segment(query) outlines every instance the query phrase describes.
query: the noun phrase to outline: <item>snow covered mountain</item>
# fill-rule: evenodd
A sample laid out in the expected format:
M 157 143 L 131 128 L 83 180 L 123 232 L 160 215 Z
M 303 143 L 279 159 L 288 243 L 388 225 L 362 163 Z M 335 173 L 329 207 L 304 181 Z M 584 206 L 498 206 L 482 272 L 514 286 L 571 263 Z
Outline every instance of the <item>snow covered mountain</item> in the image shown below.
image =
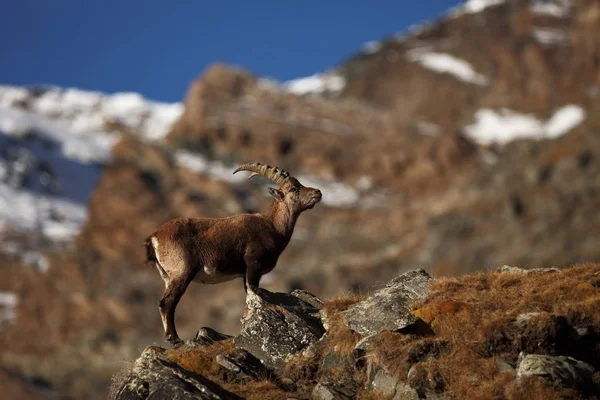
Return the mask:
M 47 86 L 31 88 L 0 86 L 0 221 L 3 227 L 34 232 L 54 242 L 69 242 L 78 232 L 86 217 L 87 202 L 100 176 L 103 166 L 111 160 L 111 146 L 124 134 L 133 134 L 146 141 L 163 141 L 173 123 L 181 117 L 184 107 L 182 103 L 167 104 L 150 101 L 135 93 L 108 94 Z M 586 110 L 580 105 L 566 103 L 553 107 L 550 116 L 538 117 L 533 113 L 504 108 L 480 107 L 459 127 L 468 138 L 482 145 L 505 145 L 517 139 L 553 139 L 568 133 L 586 120 Z M 385 53 L 387 62 L 394 63 L 401 59 L 439 76 L 448 76 L 477 90 L 485 90 L 493 85 L 493 77 L 486 71 L 481 71 L 471 62 L 452 53 L 452 46 L 443 45 L 425 34 L 432 26 L 424 25 L 396 35 L 392 40 L 368 42 L 359 57 L 378 57 Z M 263 85 L 300 96 L 308 95 L 329 97 L 347 94 L 348 75 L 341 68 L 282 83 L 262 80 Z M 221 180 L 235 182 L 244 178 L 230 175 L 228 166 L 217 160 L 210 161 L 183 149 L 174 154 L 179 165 Z M 359 188 L 308 176 L 303 178 L 324 187 L 333 195 L 323 198 L 331 206 L 351 206 L 359 203 L 361 193 Z M 571 0 L 533 1 L 529 2 L 531 14 L 546 18 L 565 19 L 571 13 L 573 5 Z M 506 0 L 469 0 L 449 11 L 446 17 L 448 21 L 506 5 Z M 557 41 L 556 28 L 541 27 L 531 35 L 544 46 L 550 46 Z M 422 120 L 416 123 L 417 130 L 424 135 L 438 136 L 444 127 L 438 121 Z M 398 51 L 397 46 L 407 46 L 403 54 Z
M 55 243 L 68 242 L 78 233 L 86 217 L 87 202 L 99 179 L 103 166 L 110 162 L 112 145 L 124 134 L 133 134 L 146 141 L 162 142 L 174 122 L 180 117 L 183 110 L 183 103 L 162 103 L 150 101 L 135 93 L 107 94 L 54 87 L 27 87 L 0 86 L 0 219 L 1 227 L 34 232 Z M 209 160 L 181 149 L 174 155 L 178 164 L 199 173 L 207 174 L 215 179 L 237 182 L 245 178 L 240 175 L 231 175 L 230 169 L 221 162 Z M 341 83 L 333 78 L 315 76 L 275 85 L 280 90 L 287 90 L 296 94 L 321 94 L 329 90 L 339 90 Z M 331 205 L 345 204 L 343 198 L 352 203 L 356 201 L 357 193 L 341 184 L 317 181 L 323 185 L 330 185 Z M 15 254 L 17 250 L 5 244 L 4 251 Z M 330 78 L 334 83 L 328 84 Z
M 170 126 L 179 116 L 182 110 L 182 104 L 166 104 L 147 101 L 137 94 L 129 93 L 110 95 L 73 89 L 64 89 L 53 87 L 29 88 L 0 86 L 0 220 L 4 224 L 20 230 L 34 231 L 56 242 L 69 241 L 77 233 L 86 216 L 86 205 L 100 175 L 102 166 L 110 160 L 111 147 L 121 134 L 114 127 L 141 135 L 148 140 L 158 140 L 166 134 Z

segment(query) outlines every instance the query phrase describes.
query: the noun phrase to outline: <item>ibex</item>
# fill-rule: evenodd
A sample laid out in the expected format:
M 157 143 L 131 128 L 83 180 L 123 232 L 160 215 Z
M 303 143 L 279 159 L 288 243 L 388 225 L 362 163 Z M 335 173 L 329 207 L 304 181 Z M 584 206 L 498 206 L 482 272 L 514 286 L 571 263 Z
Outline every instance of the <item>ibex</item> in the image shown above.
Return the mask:
M 279 168 L 257 163 L 249 163 L 241 166 L 233 172 L 246 171 L 252 172 L 249 179 L 260 174 L 279 185 L 279 189 L 269 188 L 270 193 L 275 199 L 265 214 L 244 214 L 223 218 L 182 218 L 171 220 L 163 225 L 146 239 L 145 244 L 148 261 L 156 267 L 165 283 L 166 288 L 158 305 L 165 332 L 165 337 L 174 347 L 183 344 L 177 333 L 175 325 L 175 309 L 180 299 L 192 281 L 205 284 L 216 284 L 240 277 L 244 278 L 244 290 L 257 288 L 262 276 L 273 270 L 279 257 L 289 242 L 299 215 L 307 209 L 312 209 L 322 198 L 321 192 L 317 189 L 304 186 L 287 172 Z

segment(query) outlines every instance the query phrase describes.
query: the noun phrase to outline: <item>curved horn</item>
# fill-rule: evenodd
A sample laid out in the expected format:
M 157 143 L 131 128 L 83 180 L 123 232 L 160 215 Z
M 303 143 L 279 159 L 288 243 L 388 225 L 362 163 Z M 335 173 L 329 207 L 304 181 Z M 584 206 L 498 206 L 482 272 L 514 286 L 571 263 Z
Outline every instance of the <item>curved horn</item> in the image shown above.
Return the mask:
M 249 178 L 250 179 L 257 175 L 262 175 L 279 185 L 283 184 L 288 180 L 290 176 L 288 172 L 277 167 L 272 167 L 269 165 L 255 162 L 253 163 L 247 163 L 242 165 L 236 169 L 233 173 L 234 174 L 240 171 L 251 171 L 252 173 Z

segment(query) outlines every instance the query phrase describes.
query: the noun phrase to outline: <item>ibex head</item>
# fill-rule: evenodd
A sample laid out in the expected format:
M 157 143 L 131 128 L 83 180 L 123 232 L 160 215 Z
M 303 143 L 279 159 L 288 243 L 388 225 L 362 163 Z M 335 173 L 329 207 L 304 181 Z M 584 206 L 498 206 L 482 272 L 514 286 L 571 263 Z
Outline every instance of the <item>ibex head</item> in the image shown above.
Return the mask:
M 290 210 L 295 213 L 300 213 L 308 209 L 312 209 L 322 198 L 322 194 L 320 190 L 302 185 L 297 179 L 289 175 L 289 173 L 277 167 L 272 167 L 268 165 L 256 162 L 244 164 L 235 170 L 234 174 L 240 171 L 251 171 L 250 179 L 255 176 L 260 175 L 264 176 L 279 185 L 279 189 L 269 188 L 269 193 L 274 197 L 276 202 L 284 202 Z

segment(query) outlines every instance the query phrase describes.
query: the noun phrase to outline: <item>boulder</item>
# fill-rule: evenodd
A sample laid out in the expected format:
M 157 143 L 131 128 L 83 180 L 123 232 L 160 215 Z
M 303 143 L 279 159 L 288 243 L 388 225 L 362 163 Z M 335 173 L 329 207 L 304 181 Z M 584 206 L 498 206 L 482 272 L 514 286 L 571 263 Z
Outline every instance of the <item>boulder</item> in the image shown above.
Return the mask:
M 323 382 L 319 382 L 314 388 L 310 397 L 314 400 L 348 400 L 356 398 L 356 393 L 353 389 L 349 388 L 337 383 L 327 381 Z
M 114 396 L 115 400 L 160 400 L 164 399 L 183 400 L 226 400 L 241 399 L 240 397 L 227 391 L 212 381 L 184 369 L 162 357 L 164 350 L 153 346 L 145 349 L 141 356 L 135 363 L 131 371 L 124 380 L 123 384 L 117 390 Z
M 418 318 L 412 314 L 412 302 L 423 299 L 430 293 L 431 278 L 423 268 L 403 274 L 392 280 L 384 287 L 363 301 L 358 303 L 343 313 L 347 326 L 364 337 L 376 334 L 385 330 L 396 331 L 415 324 Z
M 233 336 L 229 335 L 223 334 L 211 328 L 207 327 L 201 327 L 198 331 L 194 339 L 192 339 L 190 345 L 201 346 L 207 346 L 219 341 L 225 340 L 230 338 Z
M 268 371 L 260 361 L 245 350 L 237 349 L 233 349 L 232 351 L 222 354 L 216 356 L 217 363 L 230 372 L 239 380 L 245 380 L 254 379 L 259 380 L 264 378 L 269 375 Z
M 382 369 L 378 369 L 371 380 L 367 384 L 367 388 L 383 396 L 383 397 L 395 400 L 415 400 L 419 399 L 419 395 L 417 391 L 406 383 L 400 381 L 394 377 L 388 374 Z
M 236 346 L 247 351 L 258 359 L 266 366 L 271 369 L 276 370 L 284 366 L 285 360 L 292 355 L 298 353 L 322 337 L 325 331 L 318 315 L 318 308 L 291 294 L 281 293 L 273 293 L 263 289 L 258 289 L 254 292 L 249 290 L 246 299 L 247 309 L 242 320 L 242 328 L 240 333 L 235 339 Z
M 517 370 L 517 380 L 527 377 L 539 377 L 553 384 L 564 387 L 580 387 L 591 381 L 594 368 L 590 365 L 582 361 L 566 356 L 551 356 L 535 354 L 528 354 L 520 353 Z

